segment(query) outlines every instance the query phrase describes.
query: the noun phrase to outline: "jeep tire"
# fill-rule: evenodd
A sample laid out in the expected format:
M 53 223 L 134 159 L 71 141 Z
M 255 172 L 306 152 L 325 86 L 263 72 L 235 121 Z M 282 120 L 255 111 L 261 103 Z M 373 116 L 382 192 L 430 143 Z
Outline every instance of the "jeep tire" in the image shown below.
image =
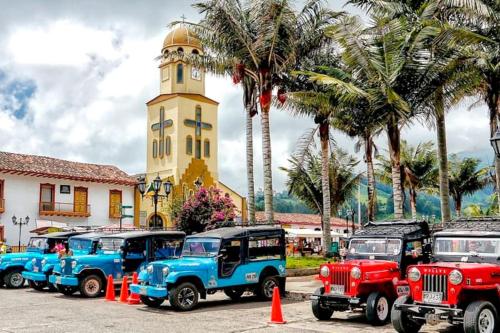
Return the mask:
M 332 316 L 334 312 L 334 310 L 330 308 L 326 308 L 322 306 L 319 299 L 312 299 L 311 301 L 311 305 L 312 311 L 315 317 L 319 320 L 329 320 Z M 314 293 L 314 295 L 323 294 L 324 292 L 324 288 L 322 287 L 323 288 L 318 288 Z
M 94 298 L 99 297 L 103 289 L 103 281 L 98 275 L 92 274 L 89 275 L 84 277 L 81 281 L 79 286 L 80 292 L 83 297 L 92 298 Z
M 463 325 L 465 333 L 493 333 L 497 332 L 498 328 L 498 315 L 496 310 L 492 303 L 485 301 L 476 301 L 469 304 L 465 310 L 464 319 Z
M 179 311 L 189 311 L 193 309 L 197 306 L 199 299 L 199 293 L 197 287 L 193 283 L 189 282 L 185 282 L 174 287 L 170 290 L 169 297 L 169 301 L 174 310 Z
M 279 286 L 279 282 L 277 277 L 268 275 L 264 277 L 256 289 L 256 294 L 258 298 L 264 301 L 268 301 L 272 300 L 274 288 Z
M 242 288 L 226 288 L 225 290 L 224 288 L 224 293 L 234 301 L 239 301 L 245 290 Z
M 394 328 L 398 333 L 417 333 L 420 329 L 422 325 L 416 322 L 409 318 L 407 314 L 400 310 L 395 308 L 397 305 L 408 304 L 409 302 L 409 296 L 401 296 L 395 301 L 391 311 L 391 321 Z
M 20 269 L 16 269 L 6 273 L 3 280 L 7 288 L 15 289 L 22 288 L 24 285 L 25 280 L 22 276 L 22 272 Z
M 159 308 L 164 301 L 164 299 L 154 298 L 143 295 L 140 295 L 140 299 L 142 303 L 148 306 L 148 307 Z
M 46 286 L 47 288 L 47 283 L 43 281 L 44 282 L 36 281 L 29 281 L 29 287 L 37 291 L 43 291 Z
M 72 286 L 56 285 L 56 289 L 61 293 L 66 296 L 70 296 L 74 294 L 78 289 L 77 287 Z
M 367 297 L 366 310 L 366 316 L 369 323 L 377 326 L 385 324 L 390 318 L 390 304 L 389 300 L 385 294 L 378 292 L 373 292 Z

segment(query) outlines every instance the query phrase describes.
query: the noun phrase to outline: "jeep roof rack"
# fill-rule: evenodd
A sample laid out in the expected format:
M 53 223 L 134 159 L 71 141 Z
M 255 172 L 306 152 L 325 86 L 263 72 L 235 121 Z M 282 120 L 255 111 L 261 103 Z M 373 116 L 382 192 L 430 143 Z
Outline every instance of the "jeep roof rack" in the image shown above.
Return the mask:
M 262 236 L 272 234 L 278 236 L 285 235 L 285 230 L 280 227 L 274 227 L 269 225 L 263 226 L 237 227 L 228 227 L 215 229 L 196 234 L 189 235 L 192 237 L 202 237 L 225 238 L 234 238 L 250 236 Z
M 473 231 L 486 232 L 493 232 L 497 233 L 500 232 L 500 216 L 484 216 L 482 217 L 464 217 L 458 218 L 450 222 L 445 223 L 443 228 L 443 232 L 464 231 L 475 232 Z
M 364 225 L 362 229 L 356 231 L 352 237 L 378 237 L 382 238 L 391 237 L 399 237 L 409 239 L 418 239 L 428 237 L 430 234 L 429 225 L 427 221 L 423 220 L 391 220 L 393 221 L 370 222 Z

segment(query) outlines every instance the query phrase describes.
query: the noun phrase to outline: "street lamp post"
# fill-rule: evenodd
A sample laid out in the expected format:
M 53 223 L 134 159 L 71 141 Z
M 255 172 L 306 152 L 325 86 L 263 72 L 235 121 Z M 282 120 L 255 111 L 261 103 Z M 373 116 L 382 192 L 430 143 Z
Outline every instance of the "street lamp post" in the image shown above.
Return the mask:
M 29 216 L 26 216 L 24 220 L 22 219 L 24 218 L 20 218 L 18 219 L 15 215 L 13 216 L 12 217 L 12 221 L 14 225 L 19 225 L 19 234 L 18 249 L 19 253 L 21 248 L 21 243 L 22 227 L 23 225 L 27 225 L 28 224 L 30 220 Z
M 164 198 L 162 197 L 168 198 L 172 190 L 172 184 L 169 179 L 165 182 L 162 181 L 158 174 L 157 177 L 153 180 L 152 184 L 154 195 L 153 193 L 154 213 L 154 228 L 156 228 L 158 219 L 157 214 L 157 210 L 158 198 Z M 143 197 L 146 190 L 146 181 L 145 177 L 138 177 L 138 181 L 137 188 Z M 160 191 L 163 184 L 165 195 L 160 194 Z

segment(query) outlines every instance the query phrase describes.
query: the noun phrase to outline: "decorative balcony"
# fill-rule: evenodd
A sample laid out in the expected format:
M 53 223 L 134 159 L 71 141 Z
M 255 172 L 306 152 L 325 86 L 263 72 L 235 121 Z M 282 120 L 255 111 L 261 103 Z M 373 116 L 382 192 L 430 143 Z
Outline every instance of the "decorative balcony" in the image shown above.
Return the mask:
M 76 217 L 89 217 L 91 214 L 90 205 L 86 205 L 70 203 L 50 202 L 39 202 L 39 214 L 42 216 L 53 216 Z
M 0 213 L 3 213 L 5 210 L 5 199 L 0 199 Z

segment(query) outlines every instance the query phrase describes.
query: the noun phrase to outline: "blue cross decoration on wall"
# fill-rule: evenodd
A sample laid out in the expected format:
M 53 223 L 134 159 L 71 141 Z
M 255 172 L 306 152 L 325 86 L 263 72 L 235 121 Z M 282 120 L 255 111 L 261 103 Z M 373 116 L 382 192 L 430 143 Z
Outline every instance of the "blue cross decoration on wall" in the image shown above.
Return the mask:
M 212 129 L 212 125 L 201 121 L 201 109 L 197 109 L 196 112 L 196 116 L 195 120 L 187 119 L 184 120 L 184 122 L 185 126 L 190 127 L 194 127 L 195 129 L 195 135 L 198 137 L 202 136 L 201 135 L 201 130 L 203 129 L 210 130 Z
M 160 111 L 160 121 L 157 123 L 152 124 L 151 129 L 153 131 L 160 131 L 159 136 L 161 138 L 165 137 L 164 136 L 164 129 L 172 126 L 173 125 L 173 121 L 171 119 L 165 120 L 165 113 L 163 108 L 161 108 Z

